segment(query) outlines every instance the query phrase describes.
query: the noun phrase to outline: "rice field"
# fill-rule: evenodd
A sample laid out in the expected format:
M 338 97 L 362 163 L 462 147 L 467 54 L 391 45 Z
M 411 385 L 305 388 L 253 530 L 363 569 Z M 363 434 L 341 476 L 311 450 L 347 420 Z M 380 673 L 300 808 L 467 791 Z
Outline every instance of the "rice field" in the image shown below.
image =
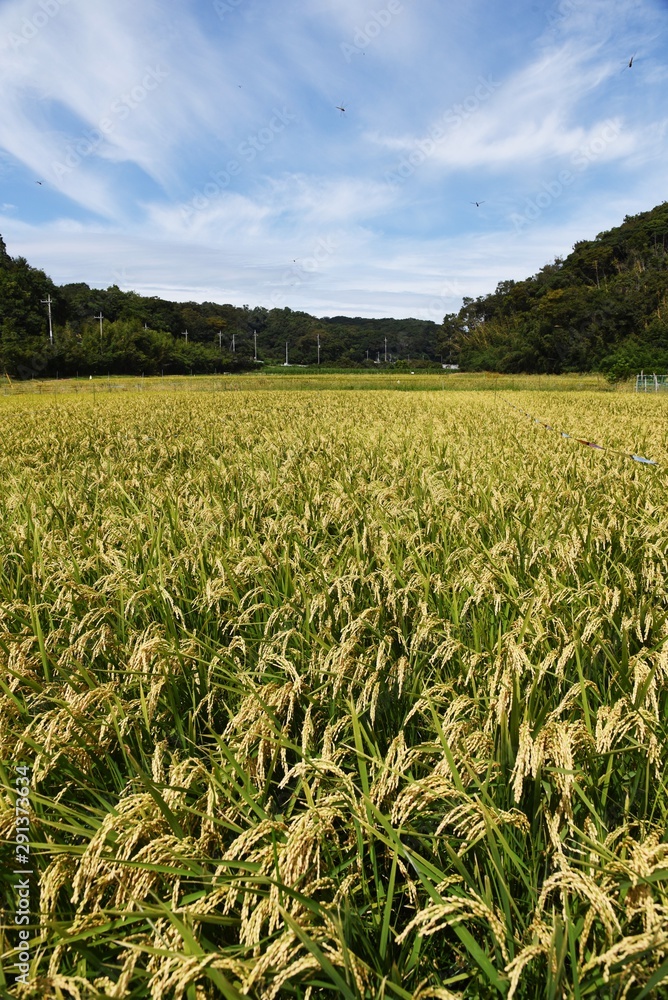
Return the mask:
M 518 389 L 507 399 L 562 431 L 656 460 L 652 467 L 580 445 L 533 423 L 493 392 L 328 388 L 316 391 L 275 380 L 260 391 L 248 381 L 208 391 L 10 393 L 0 398 L 0 832 L 3 844 L 1 995 L 37 998 L 258 998 L 505 998 L 576 999 L 668 997 L 668 545 L 668 399 L 607 392 Z M 30 938 L 17 931 L 17 767 L 30 779 Z M 21 950 L 29 950 L 29 973 L 17 982 Z

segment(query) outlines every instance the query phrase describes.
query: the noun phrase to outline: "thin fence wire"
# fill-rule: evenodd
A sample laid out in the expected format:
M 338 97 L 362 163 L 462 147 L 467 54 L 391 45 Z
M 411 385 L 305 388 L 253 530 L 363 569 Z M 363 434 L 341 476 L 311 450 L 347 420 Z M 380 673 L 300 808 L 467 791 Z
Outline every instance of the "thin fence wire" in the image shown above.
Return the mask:
M 564 439 L 568 439 L 592 449 L 610 453 L 630 459 L 641 464 L 659 467 L 660 463 L 648 458 L 639 455 L 596 443 L 596 442 L 575 436 L 557 428 L 546 422 L 541 420 L 502 397 L 499 397 L 503 402 L 528 418 L 534 423 L 550 431 L 557 433 Z

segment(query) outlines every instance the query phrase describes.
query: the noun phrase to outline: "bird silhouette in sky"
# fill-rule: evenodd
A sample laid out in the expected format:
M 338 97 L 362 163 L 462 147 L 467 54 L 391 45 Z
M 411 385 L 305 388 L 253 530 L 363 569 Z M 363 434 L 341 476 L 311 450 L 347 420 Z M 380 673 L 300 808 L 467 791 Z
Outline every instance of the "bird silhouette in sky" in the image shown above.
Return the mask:
M 482 201 L 478 202 L 479 201 L 474 201 L 470 203 L 476 206 L 477 207 L 481 207 L 479 206 L 483 204 L 486 202 Z

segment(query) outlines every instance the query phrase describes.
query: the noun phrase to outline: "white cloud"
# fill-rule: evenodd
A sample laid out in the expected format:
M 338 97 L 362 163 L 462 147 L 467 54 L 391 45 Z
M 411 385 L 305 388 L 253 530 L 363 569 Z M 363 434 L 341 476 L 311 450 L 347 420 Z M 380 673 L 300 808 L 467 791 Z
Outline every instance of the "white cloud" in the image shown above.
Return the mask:
M 210 4 L 117 0 L 111 5 L 43 0 L 53 13 L 36 27 L 37 1 L 5 0 L 0 11 L 3 101 L 0 110 L 0 168 L 4 185 L 1 227 L 12 253 L 23 253 L 58 279 L 120 284 L 168 297 L 286 304 L 316 312 L 395 315 L 457 308 L 462 295 L 487 292 L 505 277 L 523 277 L 564 249 L 564 242 L 586 237 L 663 198 L 666 127 L 662 64 L 655 59 L 664 26 L 653 0 L 617 0 L 613 19 L 602 0 L 567 0 L 568 16 L 547 17 L 565 3 L 537 12 L 529 0 L 512 0 L 506 10 L 474 0 L 402 2 L 389 20 L 387 0 L 368 7 L 355 0 L 315 0 L 269 7 L 264 0 L 244 0 L 219 20 Z M 544 193 L 565 168 L 575 179 L 556 197 Z M 512 221 L 540 196 L 539 216 L 519 226 Z M 385 175 L 406 160 L 406 183 L 387 184 Z M 632 71 L 623 72 L 629 47 L 640 52 Z M 444 135 L 430 149 L 424 141 L 438 124 Z M 486 202 L 479 212 L 468 204 L 474 197 Z M 348 110 L 342 117 L 333 106 L 343 100 Z M 341 43 L 356 46 L 349 60 Z

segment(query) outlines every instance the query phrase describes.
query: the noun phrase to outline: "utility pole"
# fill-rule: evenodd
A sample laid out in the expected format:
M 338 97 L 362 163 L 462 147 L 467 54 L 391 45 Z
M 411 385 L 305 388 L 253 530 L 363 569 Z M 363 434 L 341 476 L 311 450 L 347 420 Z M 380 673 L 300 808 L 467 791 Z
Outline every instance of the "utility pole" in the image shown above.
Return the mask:
M 320 364 L 320 337 L 318 332 L 317 334 L 317 361 L 318 367 Z
M 289 363 L 288 358 L 288 343 L 286 340 L 286 352 L 285 356 L 286 360 L 285 359 L 285 364 L 287 367 Z
M 100 314 L 95 316 L 92 318 L 99 320 L 100 326 L 100 346 L 102 346 L 103 332 L 103 315 L 100 310 Z
M 52 300 L 49 293 L 46 300 L 41 300 L 42 304 L 47 304 L 48 308 L 49 328 L 49 337 L 50 345 L 53 345 L 53 339 L 52 316 L 51 308 Z
M 232 338 L 232 351 L 234 354 L 236 349 L 235 346 L 235 334 L 233 331 Z
M 188 339 L 188 333 L 187 328 L 186 330 L 182 332 L 182 334 L 185 338 L 185 342 L 187 345 Z
M 385 336 L 384 341 L 384 360 L 386 364 L 387 362 L 387 339 Z
M 253 332 L 254 334 L 254 361 L 257 361 L 257 333 L 255 328 Z
M 222 330 L 218 330 L 219 347 L 219 351 L 222 355 Z

